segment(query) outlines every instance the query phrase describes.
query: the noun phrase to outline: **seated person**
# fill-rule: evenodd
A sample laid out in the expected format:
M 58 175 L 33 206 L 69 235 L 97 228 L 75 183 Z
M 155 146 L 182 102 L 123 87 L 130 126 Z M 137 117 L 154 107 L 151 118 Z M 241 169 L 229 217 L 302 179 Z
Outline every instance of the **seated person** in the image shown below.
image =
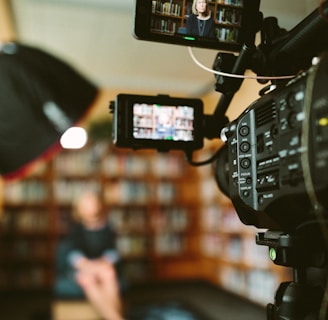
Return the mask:
M 190 35 L 215 38 L 215 24 L 214 20 L 211 16 L 211 13 L 208 6 L 208 0 L 194 0 L 192 6 L 192 14 L 188 18 L 186 22 L 186 34 Z
M 75 205 L 74 212 L 75 224 L 64 241 L 60 245 L 58 249 L 59 261 L 57 265 L 58 273 L 55 283 L 55 294 L 60 297 L 75 298 L 86 297 L 106 320 L 111 320 L 122 319 L 121 316 L 122 309 L 120 296 L 120 288 L 117 273 L 117 264 L 119 258 L 115 243 L 115 234 L 108 222 L 108 216 L 103 212 L 99 198 L 95 193 L 89 192 L 85 192 L 79 198 Z

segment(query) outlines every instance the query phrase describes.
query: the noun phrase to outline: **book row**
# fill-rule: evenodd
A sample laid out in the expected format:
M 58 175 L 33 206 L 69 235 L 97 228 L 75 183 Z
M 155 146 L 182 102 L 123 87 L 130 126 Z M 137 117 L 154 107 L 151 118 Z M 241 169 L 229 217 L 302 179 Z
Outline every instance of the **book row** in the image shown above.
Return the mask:
M 169 15 L 180 16 L 182 13 L 182 7 L 180 3 L 173 3 L 172 1 L 168 2 L 158 1 L 152 1 L 152 13 L 159 13 L 165 15 Z
M 160 177 L 169 175 L 169 177 L 180 177 L 185 171 L 181 163 L 181 157 L 172 154 L 168 155 L 160 154 L 154 154 L 149 157 L 136 154 L 132 156 L 122 155 L 113 153 L 104 157 L 100 160 L 97 160 L 98 157 L 89 152 L 80 152 L 82 153 L 70 154 L 62 154 L 57 157 L 54 162 L 54 171 L 56 176 L 89 176 L 98 173 L 108 177 L 115 176 L 132 176 L 147 177 L 152 176 L 160 178 Z
M 177 232 L 180 231 L 185 231 L 189 227 L 191 218 L 186 208 L 180 207 L 172 207 L 168 208 L 162 208 L 155 211 L 150 217 L 148 211 L 141 208 L 128 208 L 126 211 L 122 208 L 109 208 L 109 220 L 113 225 L 115 229 L 118 233 L 124 232 L 143 231 L 151 229 L 157 232 L 168 230 Z
M 182 16 L 182 9 L 183 5 L 182 2 L 165 1 L 167 2 L 156 0 L 152 1 L 152 14 L 166 15 L 180 17 Z M 217 0 L 216 2 L 221 5 L 234 6 L 240 8 L 244 5 L 242 0 Z M 188 17 L 192 12 L 191 8 L 192 6 L 192 1 L 190 1 L 185 3 L 184 12 L 185 17 Z M 211 1 L 212 3 L 216 1 Z
M 218 234 L 203 234 L 200 241 L 203 255 L 208 257 L 217 258 L 241 265 L 245 266 L 254 267 L 259 265 L 265 268 L 270 266 L 273 262 L 269 259 L 268 252 L 268 248 L 264 246 L 257 245 L 255 241 L 255 237 L 247 237 L 233 236 L 229 237 Z
M 234 292 L 239 295 L 245 296 L 256 303 L 261 305 L 265 305 L 269 302 L 273 301 L 276 291 L 280 282 L 280 280 L 276 273 L 272 272 L 268 270 L 258 269 L 254 268 L 247 271 L 231 266 L 226 265 L 218 270 L 218 279 L 222 286 L 230 291 Z
M 178 191 L 177 187 L 173 182 L 163 181 L 152 181 L 134 180 L 130 179 L 128 180 L 115 180 L 104 184 L 103 188 L 104 200 L 109 204 L 146 204 L 150 201 L 165 204 L 171 203 L 178 195 Z M 48 201 L 50 201 L 50 195 L 48 187 L 45 183 L 40 181 L 36 183 L 31 181 L 22 183 L 13 183 L 6 186 L 4 194 L 4 200 L 7 205 L 11 205 L 28 204 L 33 205 L 40 204 L 47 206 Z M 53 196 L 58 205 L 70 204 L 85 190 L 100 191 L 100 183 L 96 180 L 74 180 L 58 179 L 53 182 Z
M 47 232 L 49 229 L 49 213 L 44 210 L 32 209 L 24 209 L 18 210 L 13 211 L 7 210 L 3 213 L 3 218 L 1 219 L 0 228 L 3 232 L 39 232 L 37 233 Z
M 217 0 L 217 3 L 227 5 L 231 5 L 241 7 L 243 6 L 243 0 Z

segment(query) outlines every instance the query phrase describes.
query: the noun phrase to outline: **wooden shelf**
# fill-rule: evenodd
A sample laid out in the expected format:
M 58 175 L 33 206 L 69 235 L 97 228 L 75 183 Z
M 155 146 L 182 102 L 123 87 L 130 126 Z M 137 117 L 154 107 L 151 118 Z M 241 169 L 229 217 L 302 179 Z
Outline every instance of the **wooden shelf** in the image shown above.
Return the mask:
M 194 168 L 188 165 L 182 153 L 174 152 L 163 154 L 150 151 L 134 151 L 117 149 L 107 144 L 100 143 L 81 150 L 61 152 L 54 160 L 47 165 L 47 169 L 38 174 L 17 182 L 17 186 L 4 185 L 4 214 L 0 222 L 0 285 L 8 289 L 17 269 L 19 277 L 14 282 L 16 288 L 38 288 L 51 287 L 54 275 L 54 253 L 57 240 L 68 231 L 71 221 L 72 203 L 85 186 L 102 190 L 103 202 L 112 223 L 118 234 L 118 248 L 125 264 L 125 272 L 133 282 L 140 282 L 149 279 L 171 279 L 202 278 L 250 299 L 265 304 L 268 297 L 272 298 L 279 283 L 289 278 L 290 270 L 273 264 L 268 258 L 268 248 L 255 245 L 255 234 L 258 230 L 254 227 L 242 224 L 230 201 L 217 187 L 211 166 Z M 207 158 L 219 148 L 217 144 L 205 144 L 205 149 L 197 155 L 202 159 Z M 37 193 L 42 195 L 38 201 L 31 201 L 30 194 L 35 195 L 33 189 L 36 185 Z
M 70 229 L 72 204 L 85 187 L 101 190 L 105 209 L 118 234 L 118 249 L 126 264 L 127 273 L 136 281 L 156 275 L 156 260 L 162 257 L 187 256 L 191 253 L 195 254 L 192 237 L 196 214 L 200 201 L 195 199 L 198 187 L 197 172 L 186 165 L 183 154 L 175 152 L 164 154 L 147 151 L 132 152 L 128 150 L 117 149 L 108 144 L 90 144 L 86 149 L 71 151 L 62 151 L 49 164 L 46 170 L 36 176 L 32 175 L 21 181 L 5 185 L 4 210 L 5 214 L 0 225 L 0 238 L 4 239 L 6 233 L 6 248 L 19 248 L 19 244 L 28 251 L 39 244 L 45 244 L 48 254 L 48 258 L 40 254 L 34 255 L 33 263 L 22 256 L 14 256 L 10 258 L 1 251 L 0 259 L 7 259 L 7 265 L 13 267 L 24 262 L 30 271 L 26 270 L 26 278 L 33 270 L 37 272 L 48 259 L 48 271 L 53 277 L 54 267 L 53 258 L 57 240 Z M 52 282 L 39 280 L 39 286 L 50 285 Z M 22 281 L 17 283 L 25 287 L 28 282 Z M 6 274 L 10 271 L 8 267 L 1 271 Z

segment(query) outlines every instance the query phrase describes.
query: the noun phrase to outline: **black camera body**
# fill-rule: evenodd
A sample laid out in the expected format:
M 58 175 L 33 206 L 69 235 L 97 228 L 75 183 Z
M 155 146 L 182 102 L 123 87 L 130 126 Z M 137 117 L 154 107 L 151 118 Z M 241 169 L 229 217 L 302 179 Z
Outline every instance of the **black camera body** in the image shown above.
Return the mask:
M 226 145 L 221 157 L 225 158 L 227 162 L 228 193 L 242 222 L 248 225 L 252 225 L 262 228 L 292 232 L 309 219 L 314 218 L 311 214 L 313 206 L 310 198 L 314 196 L 323 208 L 328 208 L 328 107 L 328 55 L 321 59 L 320 63 L 294 79 L 285 86 L 263 96 L 255 102 L 241 114 L 239 118 L 227 125 L 222 131 Z M 217 171 L 222 171 L 222 159 L 218 159 Z M 217 181 L 224 178 L 216 172 Z M 223 181 L 218 181 L 219 185 L 227 184 Z

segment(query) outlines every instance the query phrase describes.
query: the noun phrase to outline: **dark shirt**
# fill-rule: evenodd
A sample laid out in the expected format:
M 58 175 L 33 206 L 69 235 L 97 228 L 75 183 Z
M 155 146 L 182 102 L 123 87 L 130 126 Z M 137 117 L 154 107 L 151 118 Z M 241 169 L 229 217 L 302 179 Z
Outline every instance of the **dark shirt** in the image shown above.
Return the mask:
M 206 20 L 202 20 L 198 19 L 196 15 L 192 14 L 188 17 L 188 18 L 186 22 L 186 33 L 189 35 L 201 36 L 206 37 L 210 37 L 214 38 L 215 36 L 215 25 L 214 20 L 211 16 L 210 18 Z
M 81 257 L 85 257 L 90 259 L 105 258 L 114 264 L 120 284 L 121 290 L 126 284 L 126 282 L 121 269 L 119 257 L 116 248 L 116 235 L 112 227 L 108 224 L 101 228 L 94 230 L 87 229 L 81 224 L 78 223 L 73 225 L 70 232 L 65 239 L 59 242 L 56 253 L 56 277 L 54 285 L 54 291 L 57 296 L 61 297 L 76 298 L 84 297 L 84 293 L 80 286 L 76 283 L 75 274 L 76 276 L 75 261 Z
M 73 227 L 68 237 L 68 240 L 71 250 L 80 252 L 86 257 L 90 259 L 94 259 L 99 258 L 105 254 L 109 250 L 116 250 L 116 236 L 114 231 L 111 226 L 107 224 L 102 227 L 98 229 L 92 230 L 85 228 L 82 224 L 76 223 Z

